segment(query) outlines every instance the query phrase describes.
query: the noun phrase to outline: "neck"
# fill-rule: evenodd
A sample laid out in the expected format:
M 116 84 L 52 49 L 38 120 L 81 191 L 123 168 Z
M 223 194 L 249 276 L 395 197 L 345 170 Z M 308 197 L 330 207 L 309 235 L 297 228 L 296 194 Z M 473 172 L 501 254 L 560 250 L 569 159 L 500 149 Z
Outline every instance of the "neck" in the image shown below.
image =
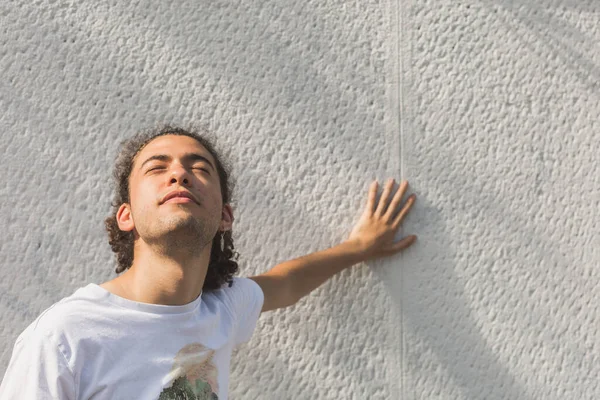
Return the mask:
M 186 254 L 168 255 L 154 250 L 146 246 L 135 249 L 133 264 L 129 269 L 118 277 L 102 286 L 113 293 L 128 299 L 145 303 L 167 305 L 184 305 L 193 301 L 200 295 L 205 279 L 210 258 L 211 242 L 205 248 L 195 254 Z

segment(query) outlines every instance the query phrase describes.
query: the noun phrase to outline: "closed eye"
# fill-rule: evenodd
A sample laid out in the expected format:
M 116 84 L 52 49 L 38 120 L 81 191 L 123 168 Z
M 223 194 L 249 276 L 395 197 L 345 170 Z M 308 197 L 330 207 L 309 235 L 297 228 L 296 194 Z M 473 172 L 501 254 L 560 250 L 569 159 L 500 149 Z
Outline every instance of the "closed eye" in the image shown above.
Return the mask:
M 151 171 L 159 169 L 163 169 L 163 167 L 153 167 L 155 168 L 148 169 L 147 172 L 151 172 Z M 204 168 L 195 168 L 193 169 L 198 169 L 203 171 L 209 174 L 211 173 L 206 169 Z

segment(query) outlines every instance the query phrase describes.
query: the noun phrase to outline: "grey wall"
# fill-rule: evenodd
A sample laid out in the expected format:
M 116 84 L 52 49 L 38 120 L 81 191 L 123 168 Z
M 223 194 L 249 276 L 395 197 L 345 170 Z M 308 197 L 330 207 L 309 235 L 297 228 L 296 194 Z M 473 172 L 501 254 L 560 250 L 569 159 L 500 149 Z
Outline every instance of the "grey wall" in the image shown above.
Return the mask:
M 600 397 L 600 320 L 598 291 L 600 280 L 600 167 L 599 163 L 600 63 L 600 3 L 561 1 L 485 1 L 458 2 L 442 1 L 415 2 L 406 10 L 411 42 L 406 71 L 410 81 L 407 98 L 409 127 L 402 157 L 404 172 L 419 184 L 420 206 L 408 229 L 422 232 L 421 246 L 405 258 L 403 290 L 396 300 L 403 302 L 404 331 L 403 390 L 406 398 L 448 399 L 592 399 Z
M 277 263 L 335 245 L 345 239 L 365 204 L 368 185 L 374 179 L 407 179 L 418 199 L 398 236 L 416 233 L 420 240 L 401 255 L 356 266 L 338 275 L 291 308 L 263 314 L 253 339 L 234 354 L 230 392 L 233 399 L 592 399 L 600 397 L 599 233 L 600 169 L 598 161 L 600 97 L 600 3 L 541 0 L 534 3 L 517 0 L 348 2 L 238 1 L 73 2 L 37 2 L 0 4 L 0 122 L 5 184 L 0 187 L 2 229 L 0 247 L 0 371 L 3 375 L 16 337 L 44 308 L 89 282 L 100 283 L 114 276 L 114 263 L 102 222 L 110 210 L 110 173 L 118 142 L 136 131 L 160 122 L 205 124 L 219 136 L 218 146 L 233 160 L 236 183 L 234 237 L 244 277 L 265 272 Z

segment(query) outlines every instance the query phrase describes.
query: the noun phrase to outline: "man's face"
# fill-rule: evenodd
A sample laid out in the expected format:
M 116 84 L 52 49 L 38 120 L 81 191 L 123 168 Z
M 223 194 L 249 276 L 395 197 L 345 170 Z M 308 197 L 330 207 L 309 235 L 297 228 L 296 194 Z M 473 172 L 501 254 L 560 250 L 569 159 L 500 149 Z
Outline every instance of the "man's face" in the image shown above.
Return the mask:
M 211 242 L 220 226 L 223 217 L 226 227 L 228 221 L 232 220 L 231 209 L 228 204 L 223 208 L 220 183 L 214 158 L 201 144 L 191 137 L 176 135 L 166 135 L 155 138 L 139 152 L 134 161 L 130 177 L 130 213 L 128 217 L 126 205 L 122 205 L 118 218 L 121 229 L 128 230 L 133 227 L 136 240 L 140 238 L 148 244 L 158 243 L 169 247 L 174 246 L 181 249 L 192 248 L 198 251 Z M 165 196 L 174 191 L 186 191 L 196 200 L 185 202 L 180 199 L 164 201 Z

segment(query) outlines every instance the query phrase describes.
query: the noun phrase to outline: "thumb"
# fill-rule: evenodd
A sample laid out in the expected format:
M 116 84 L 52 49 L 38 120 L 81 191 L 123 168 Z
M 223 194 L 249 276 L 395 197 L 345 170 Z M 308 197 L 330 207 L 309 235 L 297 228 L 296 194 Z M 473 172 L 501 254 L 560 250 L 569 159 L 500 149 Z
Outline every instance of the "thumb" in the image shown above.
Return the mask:
M 388 250 L 388 254 L 391 255 L 398 253 L 412 245 L 415 241 L 416 241 L 417 237 L 416 235 L 410 235 L 393 244 Z

